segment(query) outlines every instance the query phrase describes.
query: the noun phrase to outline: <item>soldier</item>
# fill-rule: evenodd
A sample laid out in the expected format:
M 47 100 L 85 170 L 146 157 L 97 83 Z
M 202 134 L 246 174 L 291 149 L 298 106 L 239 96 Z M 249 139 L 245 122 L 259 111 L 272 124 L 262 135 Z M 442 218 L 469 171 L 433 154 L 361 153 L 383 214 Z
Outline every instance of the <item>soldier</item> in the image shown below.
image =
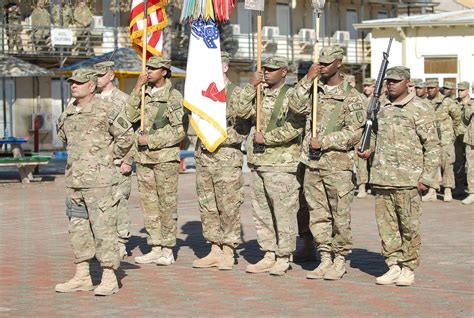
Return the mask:
M 81 48 L 86 51 L 85 54 L 89 56 L 92 52 L 90 41 L 90 30 L 89 30 L 92 20 L 92 13 L 88 6 L 86 0 L 79 0 L 73 14 L 74 18 L 74 24 L 77 29 L 77 36 L 76 45 L 74 49 L 76 52 L 80 53 Z
M 426 99 L 428 94 L 426 84 L 422 79 L 414 79 L 410 80 L 414 83 L 414 85 L 417 97 L 421 98 L 422 99 Z
M 133 139 L 133 132 L 130 125 L 121 114 L 114 112 L 112 105 L 95 95 L 97 79 L 94 70 L 76 70 L 69 79 L 73 100 L 60 117 L 58 121 L 58 136 L 65 143 L 68 154 L 68 160 L 66 168 L 66 214 L 69 219 L 69 231 L 75 256 L 76 272 L 73 278 L 65 283 L 56 285 L 56 292 L 88 291 L 94 289 L 89 272 L 89 262 L 95 255 L 104 270 L 101 283 L 94 290 L 95 295 L 110 295 L 118 292 L 119 288 L 114 270 L 119 267 L 119 261 L 117 245 L 116 224 L 117 219 L 116 210 L 118 199 L 116 195 L 117 174 L 114 165 L 114 160 L 121 158 L 128 152 L 132 145 Z
M 464 204 L 470 204 L 474 203 L 474 126 L 473 122 L 474 110 L 474 104 L 472 100 L 469 95 L 469 82 L 462 82 L 458 84 L 458 90 L 459 100 L 463 107 L 463 121 L 467 128 L 464 134 L 465 152 L 466 163 L 467 177 L 468 191 L 469 195 L 461 202 Z
M 204 237 L 211 245 L 211 250 L 208 255 L 193 262 L 193 267 L 198 268 L 217 267 L 221 270 L 232 270 L 235 261 L 233 252 L 240 242 L 240 207 L 243 202 L 243 177 L 242 173 L 243 155 L 240 147 L 250 130 L 250 122 L 236 116 L 236 106 L 241 88 L 231 82 L 227 76 L 230 60 L 230 54 L 222 51 L 221 56 L 224 79 L 226 87 L 226 95 L 227 139 L 213 152 L 208 151 L 199 139 L 196 148 L 196 184 Z
M 118 173 L 119 179 L 117 190 L 117 194 L 120 199 L 117 208 L 117 229 L 119 248 L 119 256 L 123 259 L 128 256 L 126 245 L 130 236 L 131 222 L 128 207 L 128 201 L 131 190 L 131 176 L 133 160 L 133 149 L 130 149 L 129 153 L 124 157 L 114 161 Z M 113 61 L 106 61 L 94 64 L 94 69 L 97 74 L 97 87 L 100 92 L 99 96 L 104 100 L 110 103 L 113 108 L 112 112 L 120 113 L 124 111 L 127 102 L 129 98 L 129 95 L 119 90 L 114 84 L 115 75 L 114 70 L 115 65 Z
M 321 262 L 316 269 L 308 273 L 307 278 L 312 279 L 318 279 L 337 280 L 342 278 L 345 273 L 345 258 L 350 253 L 352 245 L 352 238 L 350 224 L 350 208 L 353 198 L 352 170 L 354 165 L 353 154 L 354 148 L 361 138 L 366 119 L 366 102 L 363 97 L 347 80 L 341 72 L 343 51 L 339 46 L 327 46 L 320 51 L 319 64 L 313 64 L 305 78 L 300 81 L 302 88 L 309 91 L 315 78 L 321 77 L 318 87 L 319 102 L 317 115 L 318 119 L 317 136 L 311 137 L 311 128 L 312 124 L 311 115 L 312 101 L 310 100 L 299 109 L 293 109 L 298 113 L 307 114 L 306 133 L 303 143 L 301 161 L 306 165 L 304 184 L 305 196 L 309 207 L 311 231 L 315 239 Z M 314 158 L 309 157 L 310 147 L 314 150 L 321 151 L 321 156 Z M 334 254 L 334 263 L 331 255 Z
M 9 52 L 13 52 L 16 46 L 18 54 L 24 51 L 23 50 L 21 39 L 21 35 L 22 29 L 20 8 L 15 2 L 11 2 L 6 5 L 6 21 L 8 26 L 7 30 L 8 44 L 8 48 Z
M 136 142 L 137 148 L 133 158 L 137 164 L 138 189 L 144 218 L 144 224 L 148 235 L 147 242 L 152 247 L 150 252 L 142 256 L 135 258 L 135 262 L 141 264 L 149 264 L 154 263 L 165 266 L 173 264 L 175 261 L 172 249 L 176 244 L 177 220 L 177 193 L 180 153 L 179 145 L 185 136 L 183 121 L 184 114 L 181 94 L 173 88 L 170 80 L 171 74 L 171 61 L 154 55 L 147 62 L 147 72 L 140 74 L 126 107 L 126 114 L 131 123 L 140 122 L 141 86 L 146 85 L 144 112 L 144 130 L 137 134 Z
M 369 165 L 368 161 L 362 159 L 356 156 L 354 160 L 355 164 L 356 176 L 356 180 L 358 188 L 358 193 L 356 197 L 359 198 L 363 198 L 367 196 L 366 188 L 368 181 L 369 174 L 368 169 L 368 165 Z M 375 83 L 376 83 L 375 79 L 366 78 L 363 83 L 363 94 L 366 98 L 367 106 L 373 94 L 375 89 Z M 356 147 L 357 150 L 360 146 L 360 142 Z
M 38 52 L 38 51 L 42 51 L 47 48 L 49 50 L 51 49 L 50 44 L 50 30 L 51 18 L 49 13 L 45 7 L 44 0 L 39 0 L 36 6 L 31 15 L 32 33 L 32 41 L 34 45 L 34 50 Z
M 453 100 L 457 99 L 456 98 L 456 84 L 452 82 L 445 82 L 442 88 L 442 91 L 440 88 L 440 92 L 447 97 Z
M 260 119 L 261 131 L 252 131 L 248 139 L 247 149 L 249 166 L 251 170 L 251 193 L 253 210 L 258 242 L 265 254 L 264 258 L 257 263 L 248 265 L 246 269 L 247 273 L 259 273 L 268 272 L 272 275 L 284 275 L 289 268 L 290 257 L 296 247 L 296 234 L 299 191 L 300 186 L 298 182 L 296 173 L 299 160 L 300 147 L 299 138 L 304 128 L 304 118 L 298 117 L 289 110 L 290 104 L 300 102 L 294 93 L 294 89 L 285 84 L 285 79 L 288 72 L 288 60 L 282 56 L 272 56 L 263 62 L 263 72 L 255 72 L 239 96 L 237 115 L 246 119 L 253 117 L 255 113 L 255 107 L 256 87 L 264 82 L 261 102 Z
M 454 145 L 455 136 L 462 134 L 464 129 L 461 116 L 461 111 L 454 101 L 440 93 L 437 79 L 427 81 L 428 95 L 428 99 L 436 112 L 436 119 L 438 136 L 441 142 L 441 154 L 440 165 L 442 176 L 442 184 L 444 188 L 444 201 L 448 202 L 452 200 L 452 188 L 454 188 L 454 170 L 453 165 L 455 160 Z M 436 201 L 436 192 L 434 188 L 430 188 L 428 193 L 423 197 L 423 201 Z
M 71 6 L 67 2 L 63 0 L 61 5 L 62 11 L 62 18 L 63 20 L 61 25 L 60 8 L 59 4 L 54 4 L 52 10 L 53 23 L 55 26 L 59 26 L 68 27 L 72 26 L 74 22 L 74 19 L 72 10 Z
M 378 130 L 375 139 L 371 144 L 371 149 L 374 154 L 370 182 L 376 193 L 376 219 L 382 244 L 382 254 L 389 269 L 384 275 L 376 278 L 376 283 L 382 285 L 396 284 L 398 286 L 411 286 L 414 282 L 414 271 L 419 263 L 421 241 L 420 234 L 421 210 L 421 193 L 429 188 L 438 188 L 436 176 L 440 151 L 439 142 L 436 131 L 435 115 L 430 104 L 417 97 L 414 91 L 409 91 L 410 70 L 406 67 L 398 66 L 387 70 L 385 77 L 387 81 L 388 97 L 381 106 L 377 116 L 378 122 Z M 369 158 L 371 150 L 358 154 L 364 158 Z

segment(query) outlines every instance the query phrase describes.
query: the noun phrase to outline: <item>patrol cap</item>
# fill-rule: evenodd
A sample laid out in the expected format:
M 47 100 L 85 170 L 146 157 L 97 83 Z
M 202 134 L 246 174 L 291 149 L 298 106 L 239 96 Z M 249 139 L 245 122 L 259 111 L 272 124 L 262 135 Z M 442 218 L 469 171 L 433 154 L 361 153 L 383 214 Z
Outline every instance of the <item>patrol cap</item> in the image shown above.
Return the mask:
M 469 86 L 469 82 L 465 81 L 458 83 L 457 88 L 459 90 L 465 90 L 469 89 L 470 85 Z
M 231 55 L 231 54 L 225 51 L 221 51 L 221 63 L 224 63 L 228 64 L 230 63 Z
M 456 88 L 456 84 L 452 82 L 445 82 L 443 86 L 443 88 L 451 89 L 455 89 Z
M 411 81 L 413 84 L 415 88 L 426 88 L 426 84 L 422 79 L 418 78 L 414 79 L 411 80 Z
M 109 70 L 114 70 L 115 64 L 113 61 L 103 61 L 105 62 L 96 63 L 94 66 L 94 70 L 96 71 L 97 75 L 102 76 L 106 74 Z
M 426 82 L 426 86 L 429 87 L 439 87 L 439 84 L 438 79 L 428 79 Z
M 288 60 L 287 58 L 283 56 L 275 55 L 275 56 L 265 59 L 262 65 L 264 68 L 277 69 L 284 68 L 288 69 Z
M 303 75 L 307 74 L 310 68 L 313 63 L 312 61 L 301 61 L 298 63 L 297 74 L 302 75 Z
M 376 84 L 376 80 L 371 78 L 366 78 L 365 80 L 364 78 L 363 85 L 364 86 L 369 86 L 374 85 Z
M 395 67 L 389 68 L 386 72 L 385 79 L 399 80 L 410 79 L 410 69 L 406 67 L 402 66 L 397 66 Z
M 340 46 L 334 45 L 336 46 L 327 46 L 322 48 L 319 55 L 319 62 L 324 63 L 331 63 L 335 60 L 338 59 L 342 60 L 344 56 L 344 51 Z
M 68 78 L 69 83 L 70 82 L 72 81 L 80 83 L 85 83 L 89 81 L 97 82 L 97 80 L 96 71 L 92 69 L 78 69 L 73 72 L 72 76 Z
M 169 70 L 171 70 L 171 60 L 158 56 L 152 56 L 148 61 L 146 65 L 148 67 L 154 68 L 156 69 L 161 68 L 165 68 Z

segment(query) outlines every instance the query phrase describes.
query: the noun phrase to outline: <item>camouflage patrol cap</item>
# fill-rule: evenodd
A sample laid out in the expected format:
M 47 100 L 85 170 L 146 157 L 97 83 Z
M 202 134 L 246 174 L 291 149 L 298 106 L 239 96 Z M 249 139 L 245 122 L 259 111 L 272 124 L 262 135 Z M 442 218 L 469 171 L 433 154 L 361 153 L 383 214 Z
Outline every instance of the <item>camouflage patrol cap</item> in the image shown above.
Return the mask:
M 415 88 L 426 88 L 426 84 L 422 79 L 418 78 L 414 79 L 411 80 L 411 81 L 413 84 Z
M 94 66 L 94 69 L 99 76 L 105 75 L 109 70 L 114 70 L 115 64 L 113 61 L 106 61 L 98 63 L 97 62 Z
M 428 79 L 426 82 L 426 87 L 439 87 L 439 84 L 438 79 Z
M 369 86 L 374 85 L 376 84 L 376 80 L 371 78 L 366 78 L 365 80 L 364 78 L 363 85 L 364 86 Z
M 469 89 L 470 85 L 469 86 L 469 82 L 465 81 L 458 83 L 457 88 L 459 90 L 465 90 Z
M 335 60 L 338 59 L 342 60 L 344 56 L 344 51 L 340 46 L 334 45 L 336 46 L 327 46 L 322 48 L 319 55 L 319 62 L 324 63 L 331 63 Z
M 97 82 L 97 80 L 96 71 L 92 69 L 78 69 L 73 72 L 72 76 L 68 78 L 69 83 L 70 82 L 72 81 L 80 83 L 85 83 L 89 81 Z
M 265 59 L 262 65 L 265 68 L 275 69 L 286 68 L 286 69 L 289 67 L 287 58 L 283 56 L 275 55 L 275 56 Z
M 397 66 L 395 67 L 389 68 L 386 72 L 385 79 L 399 80 L 410 79 L 410 69 L 406 67 L 402 66 Z
M 158 56 L 152 56 L 148 61 L 146 65 L 148 67 L 154 68 L 156 69 L 161 68 L 165 68 L 169 70 L 171 70 L 171 60 Z
M 230 63 L 231 55 L 231 54 L 225 51 L 221 51 L 221 63 L 224 63 L 228 64 Z
M 452 89 L 456 89 L 456 84 L 452 82 L 445 82 L 443 86 L 443 88 Z

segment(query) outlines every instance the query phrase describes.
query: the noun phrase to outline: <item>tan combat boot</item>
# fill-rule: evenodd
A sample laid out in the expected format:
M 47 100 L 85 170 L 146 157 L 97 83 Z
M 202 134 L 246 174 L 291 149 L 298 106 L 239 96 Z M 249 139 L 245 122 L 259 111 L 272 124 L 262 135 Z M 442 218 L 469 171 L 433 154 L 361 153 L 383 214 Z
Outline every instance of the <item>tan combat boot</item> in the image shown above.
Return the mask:
M 118 243 L 119 253 L 119 258 L 122 259 L 126 259 L 124 258 L 128 257 L 128 253 L 127 252 L 125 243 L 121 242 Z
M 206 256 L 193 262 L 193 267 L 196 268 L 201 268 L 218 267 L 222 256 L 222 251 L 220 247 L 216 244 L 212 244 L 210 253 Z
M 361 184 L 358 189 L 358 193 L 356 197 L 359 198 L 365 198 L 367 195 L 366 189 L 366 185 L 365 184 Z
M 469 194 L 468 197 L 467 197 L 463 200 L 462 201 L 463 204 L 468 204 L 466 205 L 474 203 L 474 194 Z
M 275 263 L 271 268 L 270 271 L 270 275 L 277 276 L 283 276 L 287 271 L 290 267 L 289 260 L 289 256 L 277 256 L 277 259 Z
M 323 279 L 326 273 L 332 266 L 333 265 L 330 253 L 323 253 L 322 251 L 321 256 L 321 261 L 318 267 L 312 271 L 308 273 L 306 277 L 309 279 Z
M 135 257 L 134 262 L 140 264 L 148 264 L 157 263 L 159 260 L 162 254 L 162 247 L 160 246 L 153 246 L 151 251 L 143 256 Z
M 427 194 L 422 197 L 422 201 L 425 202 L 436 201 L 437 199 L 437 197 L 436 192 L 434 188 L 430 188 Z
M 156 263 L 157 265 L 166 266 L 173 264 L 175 261 L 172 249 L 167 247 L 163 247 L 161 251 L 161 255 L 157 262 Z
M 89 262 L 87 261 L 76 264 L 76 272 L 73 278 L 66 282 L 67 283 L 57 284 L 55 287 L 56 292 L 65 293 L 73 292 L 78 291 L 90 291 L 94 289 L 91 278 L 89 270 Z
M 95 288 L 94 293 L 97 296 L 108 296 L 117 293 L 119 290 L 119 288 L 116 276 L 114 270 L 111 268 L 104 267 L 103 269 L 103 273 L 101 283 Z
M 399 277 L 401 273 L 401 268 L 397 265 L 392 265 L 386 273 L 376 278 L 376 284 L 381 285 L 389 285 L 395 283 Z
M 399 286 L 411 286 L 414 282 L 415 278 L 414 271 L 406 267 L 403 267 L 400 275 L 396 281 L 396 285 Z
M 304 236 L 303 238 L 304 244 L 302 248 L 296 252 L 294 256 L 293 257 L 293 261 L 296 262 L 303 262 L 312 261 L 316 259 L 316 252 L 314 243 L 313 238 L 312 236 Z
M 444 202 L 448 202 L 452 201 L 452 189 L 450 188 L 445 188 L 444 191 L 444 196 L 443 200 Z
M 345 265 L 345 257 L 341 255 L 339 255 L 334 258 L 333 266 L 325 273 L 324 278 L 326 280 L 337 280 L 341 279 L 346 272 Z
M 266 252 L 264 258 L 255 264 L 251 264 L 247 265 L 246 270 L 246 272 L 251 273 L 262 273 L 270 271 L 270 270 L 276 262 L 275 257 L 275 253 L 273 252 Z
M 219 270 L 232 270 L 235 262 L 234 253 L 234 248 L 230 246 L 226 245 L 223 245 L 222 248 L 223 254 L 220 260 L 218 267 Z

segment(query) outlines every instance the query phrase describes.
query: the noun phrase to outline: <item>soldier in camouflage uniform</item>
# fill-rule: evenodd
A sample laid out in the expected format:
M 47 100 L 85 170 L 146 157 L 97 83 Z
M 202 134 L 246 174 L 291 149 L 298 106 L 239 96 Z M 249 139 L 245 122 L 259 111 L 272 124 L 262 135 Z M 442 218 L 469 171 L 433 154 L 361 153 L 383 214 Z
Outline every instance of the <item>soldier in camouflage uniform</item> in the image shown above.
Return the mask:
M 75 8 L 73 16 L 74 18 L 74 26 L 78 29 L 76 34 L 77 38 L 76 43 L 74 50 L 79 53 L 85 50 L 85 54 L 89 56 L 92 52 L 92 49 L 90 41 L 90 27 L 92 20 L 92 13 L 87 4 L 87 0 L 80 0 Z
M 426 83 L 421 79 L 413 79 L 410 81 L 414 83 L 415 90 L 417 97 L 421 98 L 422 99 L 426 99 L 428 94 Z
M 39 0 L 35 8 L 32 12 L 31 16 L 32 32 L 32 37 L 33 47 L 35 51 L 43 51 L 46 49 L 51 50 L 50 33 L 51 17 L 45 6 L 44 0 Z
M 454 100 L 443 95 L 439 91 L 438 80 L 427 80 L 428 94 L 428 99 L 436 113 L 437 130 L 439 138 L 441 142 L 441 154 L 440 165 L 442 176 L 442 185 L 444 188 L 444 201 L 448 202 L 452 200 L 452 188 L 454 188 L 454 169 L 453 165 L 455 160 L 454 145 L 455 137 L 463 133 L 464 129 L 462 121 L 462 116 L 460 108 L 456 104 Z M 428 193 L 423 197 L 423 201 L 436 201 L 436 193 L 434 189 L 430 188 Z
M 470 194 L 461 202 L 464 204 L 470 204 L 474 203 L 474 126 L 473 122 L 474 112 L 474 103 L 472 99 L 470 99 L 469 92 L 469 82 L 462 82 L 458 84 L 458 88 L 459 102 L 462 104 L 463 120 L 466 127 L 466 132 L 465 130 L 463 141 L 465 145 L 465 152 L 468 192 Z
M 234 263 L 234 249 L 240 242 L 241 233 L 240 228 L 240 207 L 243 202 L 243 177 L 242 173 L 243 155 L 240 147 L 250 130 L 250 122 L 236 116 L 236 106 L 241 88 L 231 82 L 226 75 L 229 68 L 230 54 L 223 51 L 221 55 L 226 94 L 227 139 L 213 152 L 208 151 L 200 140 L 196 144 L 196 184 L 204 237 L 211 243 L 211 252 L 206 256 L 193 262 L 193 267 L 198 268 L 217 267 L 221 270 L 232 270 Z
M 21 40 L 21 35 L 22 29 L 20 7 L 15 2 L 10 2 L 6 7 L 6 21 L 8 26 L 7 30 L 8 44 L 8 48 L 9 52 L 13 52 L 16 45 L 18 54 L 19 53 L 23 52 L 23 48 Z
M 447 97 L 453 100 L 457 99 L 456 98 L 456 84 L 452 82 L 445 82 L 443 86 L 440 90 L 441 93 Z
M 176 244 L 177 222 L 177 193 L 180 155 L 180 144 L 185 136 L 183 121 L 184 114 L 181 94 L 173 88 L 170 80 L 171 74 L 171 61 L 157 56 L 152 56 L 147 63 L 147 72 L 140 74 L 126 107 L 127 118 L 133 123 L 140 122 L 141 86 L 146 85 L 144 112 L 144 130 L 137 133 L 136 144 L 137 148 L 134 154 L 134 159 L 137 165 L 138 188 L 144 219 L 144 224 L 148 235 L 147 242 L 152 247 L 151 252 L 135 258 L 135 263 L 146 264 L 170 265 L 175 262 L 172 249 Z
M 300 147 L 299 138 L 304 128 L 304 118 L 297 116 L 289 110 L 291 104 L 300 102 L 294 93 L 294 89 L 285 84 L 285 79 L 288 72 L 288 60 L 281 56 L 276 56 L 266 59 L 263 63 L 264 72 L 255 72 L 250 81 L 240 93 L 237 114 L 244 119 L 252 118 L 255 114 L 256 87 L 263 83 L 260 116 L 261 132 L 253 129 L 248 139 L 247 149 L 249 166 L 251 170 L 251 196 L 258 242 L 265 254 L 264 258 L 255 264 L 248 265 L 246 271 L 250 273 L 258 273 L 269 272 L 273 275 L 283 276 L 289 268 L 290 256 L 296 248 L 297 213 L 299 208 L 298 202 L 300 185 L 298 182 L 296 173 L 299 160 Z M 265 149 L 255 152 L 254 143 Z
M 130 236 L 131 222 L 128 207 L 128 200 L 130 196 L 131 188 L 131 176 L 133 160 L 133 148 L 122 158 L 117 158 L 114 162 L 118 172 L 119 180 L 117 190 L 117 194 L 120 198 L 117 209 L 117 230 L 119 246 L 119 254 L 122 259 L 128 256 L 126 245 Z M 99 96 L 104 100 L 112 104 L 114 112 L 119 113 L 123 112 L 126 104 L 129 98 L 129 95 L 119 90 L 114 84 L 115 75 L 114 70 L 114 61 L 106 61 L 94 64 L 94 69 L 97 74 L 97 85 L 100 92 Z
M 308 274 L 306 278 L 315 279 L 339 280 L 345 273 L 345 258 L 350 253 L 352 246 L 352 237 L 350 225 L 350 210 L 353 199 L 353 192 L 354 186 L 352 181 L 354 148 L 360 140 L 366 120 L 366 102 L 361 94 L 354 88 L 350 84 L 340 72 L 342 66 L 343 50 L 337 46 L 327 46 L 320 51 L 319 64 L 313 64 L 307 76 L 300 81 L 301 87 L 308 92 L 312 91 L 313 80 L 321 76 L 318 89 L 319 93 L 317 137 L 311 137 L 311 130 L 312 122 L 311 118 L 312 100 L 310 99 L 299 109 L 294 109 L 295 112 L 307 115 L 306 132 L 302 147 L 302 161 L 306 166 L 304 185 L 306 199 L 309 206 L 311 231 L 315 239 L 321 258 L 321 262 L 317 268 Z M 321 151 L 321 157 L 313 159 L 309 157 L 310 147 Z M 334 253 L 334 263 L 332 257 Z
M 381 106 L 377 116 L 378 124 L 378 130 L 371 143 L 371 148 L 374 155 L 370 178 L 370 182 L 376 193 L 376 219 L 382 244 L 382 254 L 390 270 L 375 280 L 377 284 L 386 285 L 395 283 L 399 286 L 410 286 L 414 281 L 414 271 L 419 263 L 421 240 L 420 235 L 421 209 L 421 193 L 430 187 L 437 188 L 438 184 L 436 176 L 440 152 L 439 141 L 436 130 L 435 116 L 431 106 L 424 100 L 417 97 L 414 91 L 409 91 L 408 85 L 410 77 L 410 70 L 405 67 L 399 66 L 388 69 L 386 74 L 388 97 Z M 370 156 L 371 151 L 358 154 L 365 158 Z
M 63 21 L 61 26 L 60 8 L 59 4 L 55 4 L 53 5 L 51 14 L 53 18 L 53 24 L 56 26 L 60 26 L 69 27 L 73 25 L 74 21 L 73 13 L 71 7 L 66 1 L 62 1 L 62 6 L 61 4 L 62 12 L 62 17 Z
M 133 141 L 133 132 L 131 126 L 122 115 L 113 111 L 113 106 L 95 95 L 97 79 L 94 70 L 77 70 L 68 80 L 71 86 L 72 101 L 58 120 L 58 136 L 65 143 L 68 154 L 68 160 L 66 168 L 66 214 L 69 218 L 69 231 L 75 256 L 76 274 L 72 279 L 65 283 L 56 285 L 56 292 L 69 292 L 90 290 L 94 289 L 89 271 L 89 262 L 95 255 L 104 270 L 101 283 L 95 289 L 95 295 L 109 295 L 118 292 L 119 288 L 114 270 L 119 267 L 119 258 L 117 245 L 116 224 L 117 220 L 116 207 L 119 199 L 116 195 L 116 187 L 118 179 L 114 161 L 124 156 L 131 148 Z

